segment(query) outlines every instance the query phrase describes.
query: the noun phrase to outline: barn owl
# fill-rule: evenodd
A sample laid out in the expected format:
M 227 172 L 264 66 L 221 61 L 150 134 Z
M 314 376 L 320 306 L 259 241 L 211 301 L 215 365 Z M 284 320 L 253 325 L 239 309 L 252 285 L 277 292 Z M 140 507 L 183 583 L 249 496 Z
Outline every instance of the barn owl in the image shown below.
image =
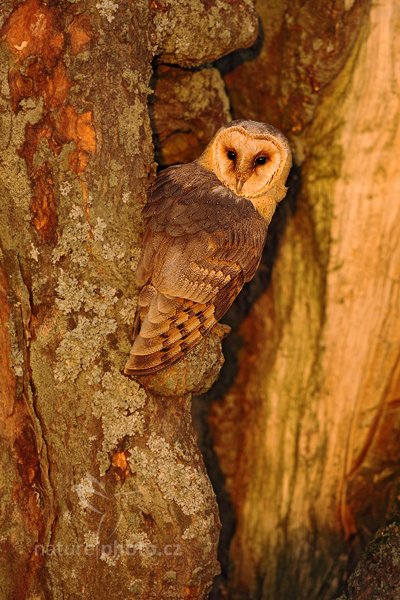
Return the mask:
M 125 374 L 135 376 L 146 375 L 161 370 L 178 360 L 210 331 L 229 308 L 245 283 L 252 279 L 259 264 L 266 239 L 267 229 L 278 203 L 286 194 L 285 184 L 291 165 L 291 151 L 287 140 L 282 133 L 270 125 L 248 120 L 237 120 L 220 129 L 199 158 L 191 163 L 169 167 L 159 174 L 150 198 L 143 212 L 145 227 L 142 255 L 137 270 L 137 283 L 141 288 L 135 320 L 133 345 L 125 369 Z

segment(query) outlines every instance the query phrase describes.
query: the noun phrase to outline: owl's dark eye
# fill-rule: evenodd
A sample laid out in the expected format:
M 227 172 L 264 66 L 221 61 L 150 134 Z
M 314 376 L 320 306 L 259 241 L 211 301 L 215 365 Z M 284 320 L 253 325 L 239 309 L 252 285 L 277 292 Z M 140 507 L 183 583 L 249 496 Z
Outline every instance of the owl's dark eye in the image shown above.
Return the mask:
M 236 153 L 234 151 L 230 150 L 229 151 L 228 149 L 227 154 L 228 159 L 234 161 L 236 158 Z
M 265 156 L 259 156 L 255 159 L 254 164 L 257 165 L 264 165 L 267 161 L 267 157 Z

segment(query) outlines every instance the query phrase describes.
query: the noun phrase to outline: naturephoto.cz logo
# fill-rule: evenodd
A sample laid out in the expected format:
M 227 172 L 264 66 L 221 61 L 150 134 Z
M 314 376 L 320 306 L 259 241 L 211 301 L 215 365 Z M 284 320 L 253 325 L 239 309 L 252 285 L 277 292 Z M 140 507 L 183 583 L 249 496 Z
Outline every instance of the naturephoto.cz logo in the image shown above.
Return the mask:
M 138 544 L 120 543 L 115 540 L 110 544 L 98 544 L 94 545 L 84 544 L 47 544 L 49 545 L 35 544 L 35 555 L 58 556 L 86 556 L 90 557 L 101 556 L 117 557 L 121 556 L 134 556 L 138 554 L 142 554 L 146 556 L 163 556 L 176 557 L 181 555 L 181 548 L 179 544 L 168 544 L 158 547 L 152 544 Z
M 78 485 L 74 485 L 72 489 L 77 496 L 79 505 L 82 510 L 93 515 L 96 526 L 92 531 L 84 533 L 82 543 L 74 543 L 36 544 L 34 554 L 44 556 L 76 556 L 97 557 L 108 562 L 113 562 L 120 557 L 126 556 L 130 557 L 138 555 L 160 557 L 179 557 L 182 553 L 180 543 L 170 543 L 162 545 L 154 545 L 145 532 L 136 532 L 130 535 L 127 526 L 127 514 L 131 513 L 130 501 L 136 492 L 120 490 L 110 495 L 99 481 L 88 473 Z M 66 518 L 70 519 L 71 515 Z

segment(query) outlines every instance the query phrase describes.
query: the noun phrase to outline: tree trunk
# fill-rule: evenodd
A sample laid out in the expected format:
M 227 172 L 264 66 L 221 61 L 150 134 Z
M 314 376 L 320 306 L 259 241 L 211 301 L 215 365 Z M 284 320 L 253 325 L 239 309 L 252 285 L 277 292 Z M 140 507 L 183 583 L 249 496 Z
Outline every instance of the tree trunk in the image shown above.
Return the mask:
M 164 165 L 193 160 L 230 113 L 223 81 L 210 62 L 254 41 L 258 22 L 250 0 L 73 1 L 4 0 L 0 14 L 1 189 L 0 350 L 0 488 L 0 599 L 96 598 L 153 599 L 205 598 L 218 568 L 216 549 L 219 526 L 216 505 L 191 426 L 190 390 L 172 380 L 164 381 L 165 398 L 150 392 L 120 375 L 130 347 L 130 332 L 136 304 L 135 271 L 141 244 L 140 212 L 155 174 L 152 139 L 157 160 Z M 278 209 L 258 276 L 235 304 L 229 318 L 235 329 L 226 344 L 226 367 L 212 396 L 211 427 L 220 466 L 206 457 L 212 475 L 221 467 L 228 495 L 219 499 L 224 530 L 221 552 L 226 583 L 222 598 L 332 599 L 366 539 L 395 512 L 399 488 L 399 252 L 397 230 L 400 215 L 398 166 L 399 142 L 399 8 L 394 0 L 329 2 L 323 9 L 316 2 L 259 2 L 257 7 L 264 29 L 254 47 L 219 62 L 231 100 L 233 116 L 271 122 L 290 136 L 296 163 L 288 198 Z M 207 350 L 191 357 L 199 369 L 196 379 L 207 387 L 220 369 L 219 340 L 211 341 Z
M 360 547 L 395 511 L 400 485 L 399 460 L 399 282 L 400 250 L 398 242 L 400 207 L 399 151 L 400 9 L 396 0 L 381 2 L 331 2 L 323 9 L 312 2 L 260 3 L 258 7 L 264 24 L 264 41 L 254 49 L 222 61 L 234 116 L 272 122 L 285 130 L 291 139 L 302 182 L 296 199 L 279 208 L 270 232 L 278 237 L 277 256 L 269 283 L 265 272 L 247 295 L 258 296 L 247 317 L 247 307 L 230 315 L 243 341 L 236 359 L 237 372 L 225 374 L 225 393 L 216 392 L 211 415 L 212 435 L 237 522 L 227 567 L 229 598 L 308 599 L 332 599 Z
M 1 418 L 0 597 L 5 599 L 44 598 L 122 598 L 127 599 L 204 598 L 218 569 L 216 550 L 219 526 L 215 499 L 192 431 L 189 393 L 172 399 L 151 395 L 121 374 L 130 346 L 130 332 L 136 304 L 135 270 L 141 246 L 141 210 L 154 175 L 151 122 L 147 105 L 154 58 L 190 68 L 214 60 L 233 49 L 253 43 L 257 28 L 256 14 L 248 1 L 208 3 L 111 0 L 50 2 L 26 0 L 18 4 L 5 0 L 1 9 L 1 137 L 1 287 Z M 181 97 L 187 114 L 196 98 L 196 111 L 227 118 L 227 103 L 219 74 L 205 70 L 193 75 L 199 93 Z M 215 118 L 198 144 L 204 144 L 219 125 Z M 158 96 L 169 95 L 168 86 Z

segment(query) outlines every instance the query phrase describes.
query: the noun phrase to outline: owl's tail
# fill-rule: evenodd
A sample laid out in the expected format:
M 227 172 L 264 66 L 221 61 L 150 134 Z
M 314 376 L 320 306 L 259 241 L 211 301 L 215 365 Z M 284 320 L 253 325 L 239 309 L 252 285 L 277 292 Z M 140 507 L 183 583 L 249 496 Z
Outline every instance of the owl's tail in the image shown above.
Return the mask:
M 190 300 L 166 296 L 157 291 L 153 286 L 148 285 L 141 291 L 135 325 L 135 338 L 124 371 L 126 375 L 140 376 L 156 372 L 176 362 L 181 356 L 198 343 L 207 332 L 217 323 L 213 301 L 206 304 L 197 303 Z

